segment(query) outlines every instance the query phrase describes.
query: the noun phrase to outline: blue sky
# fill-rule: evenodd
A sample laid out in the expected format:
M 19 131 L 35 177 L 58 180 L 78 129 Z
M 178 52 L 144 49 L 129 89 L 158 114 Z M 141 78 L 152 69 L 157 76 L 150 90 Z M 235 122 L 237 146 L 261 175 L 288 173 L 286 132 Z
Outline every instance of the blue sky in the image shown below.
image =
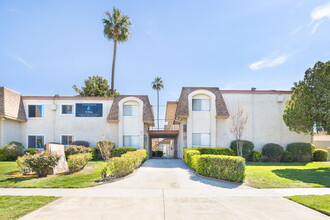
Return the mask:
M 32 1 L 0 0 L 0 86 L 5 86 L 26 95 L 76 95 L 71 85 L 81 86 L 88 76 L 99 75 L 110 79 L 113 44 L 104 37 L 102 19 L 106 11 L 116 7 L 131 18 L 133 25 L 130 40 L 118 46 L 116 69 L 116 88 L 122 94 L 148 94 L 152 103 L 156 104 L 155 92 L 151 88 L 151 81 L 157 76 L 163 77 L 166 88 L 161 92 L 162 106 L 168 100 L 176 100 L 179 96 L 182 86 L 216 86 L 222 89 L 249 89 L 253 87 L 260 89 L 290 89 L 295 81 L 302 79 L 306 69 L 318 61 L 327 61 L 330 57 L 330 1 L 309 0 L 237 1 L 217 1 L 172 0 L 164 1 L 156 0 L 140 1 L 132 0 L 122 1 L 96 0 L 84 1 L 80 0 L 46 1 L 36 0 Z

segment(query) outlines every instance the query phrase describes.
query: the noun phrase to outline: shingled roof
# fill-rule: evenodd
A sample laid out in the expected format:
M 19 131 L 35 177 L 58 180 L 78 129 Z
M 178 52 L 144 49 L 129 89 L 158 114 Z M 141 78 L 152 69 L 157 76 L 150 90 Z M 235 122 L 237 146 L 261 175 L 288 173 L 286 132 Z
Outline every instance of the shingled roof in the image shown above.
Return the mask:
M 6 118 L 19 121 L 27 121 L 22 99 L 21 95 L 20 94 L 8 89 L 4 87 L 0 87 L 0 117 Z
M 183 87 L 182 90 L 178 103 L 176 113 L 176 117 L 188 117 L 189 113 L 188 102 L 188 95 L 192 92 L 196 90 L 207 90 L 213 93 L 216 97 L 216 116 L 219 117 L 229 117 L 229 114 L 224 100 L 221 93 L 220 89 L 217 87 Z
M 146 123 L 153 124 L 154 122 L 154 118 L 153 114 L 152 107 L 150 104 L 148 96 L 144 95 L 117 95 L 115 97 L 108 116 L 107 119 L 108 122 L 118 122 L 119 108 L 119 103 L 123 98 L 130 97 L 134 97 L 140 99 L 143 103 L 143 121 Z

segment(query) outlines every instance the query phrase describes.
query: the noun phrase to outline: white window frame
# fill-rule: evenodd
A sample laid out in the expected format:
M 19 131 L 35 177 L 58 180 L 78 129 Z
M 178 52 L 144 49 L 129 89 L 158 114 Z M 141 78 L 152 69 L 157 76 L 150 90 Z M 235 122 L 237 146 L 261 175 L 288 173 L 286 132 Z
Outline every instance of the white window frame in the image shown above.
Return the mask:
M 29 103 L 27 105 L 27 113 L 28 119 L 44 119 L 45 117 L 45 105 L 43 104 L 37 103 L 39 104 Z M 29 114 L 29 106 L 32 106 L 33 105 L 37 106 L 38 105 L 42 106 L 42 110 L 43 112 L 42 117 L 30 117 Z
M 134 104 L 136 103 L 132 104 L 125 104 L 124 102 L 123 109 L 123 116 L 126 117 L 137 117 L 141 114 L 140 111 L 140 107 L 138 103 Z M 125 107 L 126 106 L 133 106 L 137 108 L 137 110 L 138 114 L 134 115 L 125 115 L 125 109 L 124 111 Z
M 192 102 L 191 106 L 192 104 L 191 108 L 193 112 L 210 112 L 211 110 L 211 99 L 207 98 L 194 98 L 193 97 Z M 204 100 L 208 100 L 209 104 L 208 110 L 194 110 L 193 106 L 194 106 L 193 104 L 194 100 Z M 202 101 L 201 102 L 202 105 Z
M 75 140 L 75 135 L 71 134 L 60 134 L 60 139 L 59 143 L 62 144 L 62 136 L 72 136 L 72 142 L 76 141 Z M 70 144 L 66 145 L 64 146 L 69 146 Z
M 60 115 L 67 116 L 74 116 L 75 114 L 75 104 L 73 103 L 64 103 L 60 104 Z M 65 105 L 71 105 L 72 107 L 72 114 L 63 114 L 62 111 L 62 106 L 64 106 Z
M 123 147 L 139 148 L 140 148 L 140 136 L 138 135 L 123 135 Z M 125 143 L 125 136 L 136 137 L 138 142 L 137 145 L 138 146 L 126 146 Z
M 26 149 L 30 148 L 29 147 L 29 136 L 43 136 L 43 140 L 44 142 L 42 148 L 32 148 L 35 149 L 39 150 L 42 149 L 43 151 L 44 147 L 45 143 L 46 145 L 46 135 L 42 134 L 27 134 L 26 137 Z
M 192 133 L 192 146 L 195 147 L 210 147 L 211 145 L 211 134 L 209 133 Z M 209 144 L 210 145 L 203 145 L 202 142 L 202 137 L 200 139 L 201 143 L 197 145 L 193 143 L 193 135 L 195 134 L 200 134 L 201 136 L 204 134 L 210 135 L 209 136 L 209 142 L 208 140 Z

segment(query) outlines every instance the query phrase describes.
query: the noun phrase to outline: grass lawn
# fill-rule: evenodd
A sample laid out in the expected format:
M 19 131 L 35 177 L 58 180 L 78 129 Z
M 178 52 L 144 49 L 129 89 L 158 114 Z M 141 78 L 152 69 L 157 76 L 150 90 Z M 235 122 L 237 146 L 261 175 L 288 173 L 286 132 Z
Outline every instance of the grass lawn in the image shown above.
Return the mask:
M 313 162 L 309 163 L 247 163 L 246 170 L 246 177 L 245 184 L 257 188 L 296 188 L 319 187 L 330 187 L 330 162 Z
M 34 196 L 0 196 L 0 219 L 17 219 L 51 202 L 57 199 L 58 199 L 58 197 Z
M 40 178 L 34 177 L 33 176 L 21 177 L 17 166 L 16 162 L 0 162 L 0 188 L 80 188 L 94 186 L 98 184 L 96 181 L 100 178 L 100 173 L 102 169 L 106 166 L 106 162 L 100 161 L 90 161 L 83 171 L 68 175 L 57 175 Z
M 330 195 L 300 195 L 302 196 L 297 196 L 285 197 L 291 200 L 321 212 L 325 214 L 330 216 Z

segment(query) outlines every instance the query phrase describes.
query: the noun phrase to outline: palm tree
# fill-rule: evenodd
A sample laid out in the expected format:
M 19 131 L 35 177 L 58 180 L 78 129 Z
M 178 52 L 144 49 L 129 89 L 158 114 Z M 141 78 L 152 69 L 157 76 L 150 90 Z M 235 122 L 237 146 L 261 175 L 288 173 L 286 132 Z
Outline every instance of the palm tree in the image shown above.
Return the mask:
M 162 77 L 156 77 L 152 83 L 152 88 L 157 91 L 157 119 L 158 131 L 159 129 L 159 91 L 164 88 L 163 81 L 161 78 Z
M 102 19 L 102 21 L 104 25 L 104 33 L 105 37 L 109 40 L 113 40 L 114 44 L 113 57 L 112 65 L 111 84 L 111 94 L 114 95 L 114 84 L 115 68 L 116 54 L 117 46 L 117 42 L 124 42 L 128 40 L 130 34 L 130 30 L 129 29 L 131 25 L 131 23 L 128 16 L 123 16 L 120 10 L 115 8 L 113 8 L 113 12 L 111 15 L 108 11 L 106 12 L 105 13 L 107 17 L 107 18 Z

